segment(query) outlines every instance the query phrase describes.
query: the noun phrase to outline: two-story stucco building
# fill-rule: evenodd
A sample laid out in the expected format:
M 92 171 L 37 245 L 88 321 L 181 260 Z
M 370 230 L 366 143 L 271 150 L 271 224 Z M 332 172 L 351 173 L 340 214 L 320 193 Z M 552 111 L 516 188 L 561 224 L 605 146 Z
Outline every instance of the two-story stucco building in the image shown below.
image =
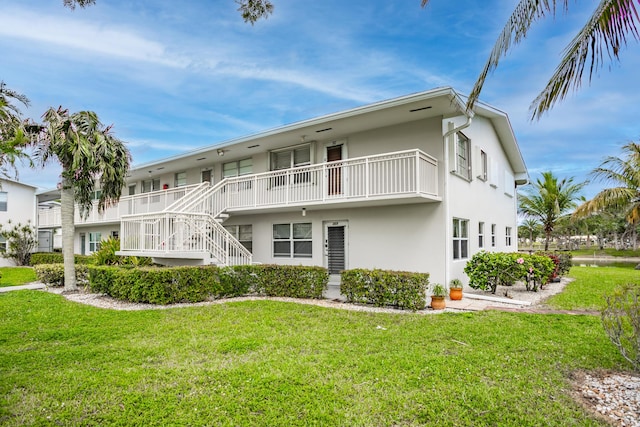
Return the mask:
M 453 88 L 444 87 L 295 123 L 179 155 L 136 166 L 130 173 L 120 203 L 100 215 L 94 211 L 86 221 L 76 217 L 76 252 L 89 254 L 98 248 L 101 240 L 109 236 L 120 236 L 122 254 L 147 255 L 165 264 L 234 264 L 251 262 L 326 266 L 332 275 L 349 268 L 377 268 L 431 273 L 431 281 L 446 283 L 453 278 L 466 279 L 462 270 L 467 260 L 478 250 L 515 251 L 517 243 L 517 215 L 516 186 L 528 183 L 527 171 L 506 113 L 479 102 L 472 116 L 465 114 L 464 100 Z M 59 207 L 48 206 L 39 211 L 39 229 L 55 229 L 60 226 Z M 57 198 L 56 190 L 39 194 L 40 202 Z
M 29 224 L 35 229 L 36 227 L 36 187 L 9 179 L 3 178 L 0 181 L 0 224 L 6 229 L 11 229 L 13 225 L 19 223 L 24 225 Z M 13 266 L 14 262 L 11 259 L 0 257 L 0 266 Z M 7 248 L 7 241 L 0 235 L 0 251 L 5 252 Z M 49 233 L 44 233 L 41 243 L 45 244 L 45 238 Z

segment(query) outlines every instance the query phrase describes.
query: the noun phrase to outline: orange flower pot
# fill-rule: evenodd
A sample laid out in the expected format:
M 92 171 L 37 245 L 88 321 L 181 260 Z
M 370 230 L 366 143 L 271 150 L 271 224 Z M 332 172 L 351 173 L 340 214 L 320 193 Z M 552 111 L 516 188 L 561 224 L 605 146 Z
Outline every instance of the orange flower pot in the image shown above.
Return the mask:
M 463 297 L 463 292 L 462 288 L 451 288 L 450 291 L 450 299 L 453 300 L 461 300 Z
M 431 305 L 432 309 L 437 310 L 441 310 L 445 308 L 446 306 L 445 297 L 431 296 Z

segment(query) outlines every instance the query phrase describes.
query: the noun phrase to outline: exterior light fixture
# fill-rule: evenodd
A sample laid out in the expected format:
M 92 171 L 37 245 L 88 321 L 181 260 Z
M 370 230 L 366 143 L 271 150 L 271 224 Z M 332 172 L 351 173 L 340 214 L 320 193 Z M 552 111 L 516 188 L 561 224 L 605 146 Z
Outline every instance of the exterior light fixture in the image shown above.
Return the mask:
M 304 218 L 306 215 L 306 208 L 303 207 L 301 213 Z
M 218 156 L 220 156 L 220 157 L 224 156 L 224 150 L 222 149 L 218 149 L 217 152 Z

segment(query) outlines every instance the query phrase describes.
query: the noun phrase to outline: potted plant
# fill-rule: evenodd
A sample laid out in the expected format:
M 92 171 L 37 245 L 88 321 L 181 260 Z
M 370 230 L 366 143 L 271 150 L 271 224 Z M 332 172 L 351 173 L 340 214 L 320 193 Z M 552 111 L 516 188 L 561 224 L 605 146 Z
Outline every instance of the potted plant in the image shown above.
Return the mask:
M 446 292 L 446 288 L 441 284 L 435 283 L 432 288 L 431 303 L 432 309 L 437 310 L 443 310 L 446 306 L 445 300 Z
M 452 279 L 449 284 L 449 295 L 451 300 L 461 300 L 463 296 L 463 286 L 462 282 L 458 279 Z

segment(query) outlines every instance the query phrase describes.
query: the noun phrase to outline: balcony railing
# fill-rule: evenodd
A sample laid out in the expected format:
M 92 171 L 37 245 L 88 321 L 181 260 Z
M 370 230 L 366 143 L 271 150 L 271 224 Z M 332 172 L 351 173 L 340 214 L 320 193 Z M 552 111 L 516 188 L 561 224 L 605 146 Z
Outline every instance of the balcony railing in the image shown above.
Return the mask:
M 204 184 L 197 184 L 195 185 L 185 186 L 164 190 L 156 191 L 134 195 L 121 197 L 118 203 L 105 209 L 102 214 L 98 213 L 97 200 L 86 219 L 81 218 L 79 212 L 77 204 L 75 211 L 75 225 L 108 222 L 119 222 L 120 218 L 124 215 L 157 212 L 163 210 L 195 189 Z M 57 227 L 61 226 L 60 206 L 49 208 L 42 208 L 38 210 L 38 227 Z
M 325 163 L 228 179 L 209 189 L 198 198 L 194 198 L 190 203 L 181 203 L 182 211 L 191 212 L 204 212 L 216 217 L 222 212 L 245 209 L 347 201 L 358 201 L 405 196 L 409 197 L 416 196 L 438 200 L 438 160 L 418 150 L 405 151 Z

